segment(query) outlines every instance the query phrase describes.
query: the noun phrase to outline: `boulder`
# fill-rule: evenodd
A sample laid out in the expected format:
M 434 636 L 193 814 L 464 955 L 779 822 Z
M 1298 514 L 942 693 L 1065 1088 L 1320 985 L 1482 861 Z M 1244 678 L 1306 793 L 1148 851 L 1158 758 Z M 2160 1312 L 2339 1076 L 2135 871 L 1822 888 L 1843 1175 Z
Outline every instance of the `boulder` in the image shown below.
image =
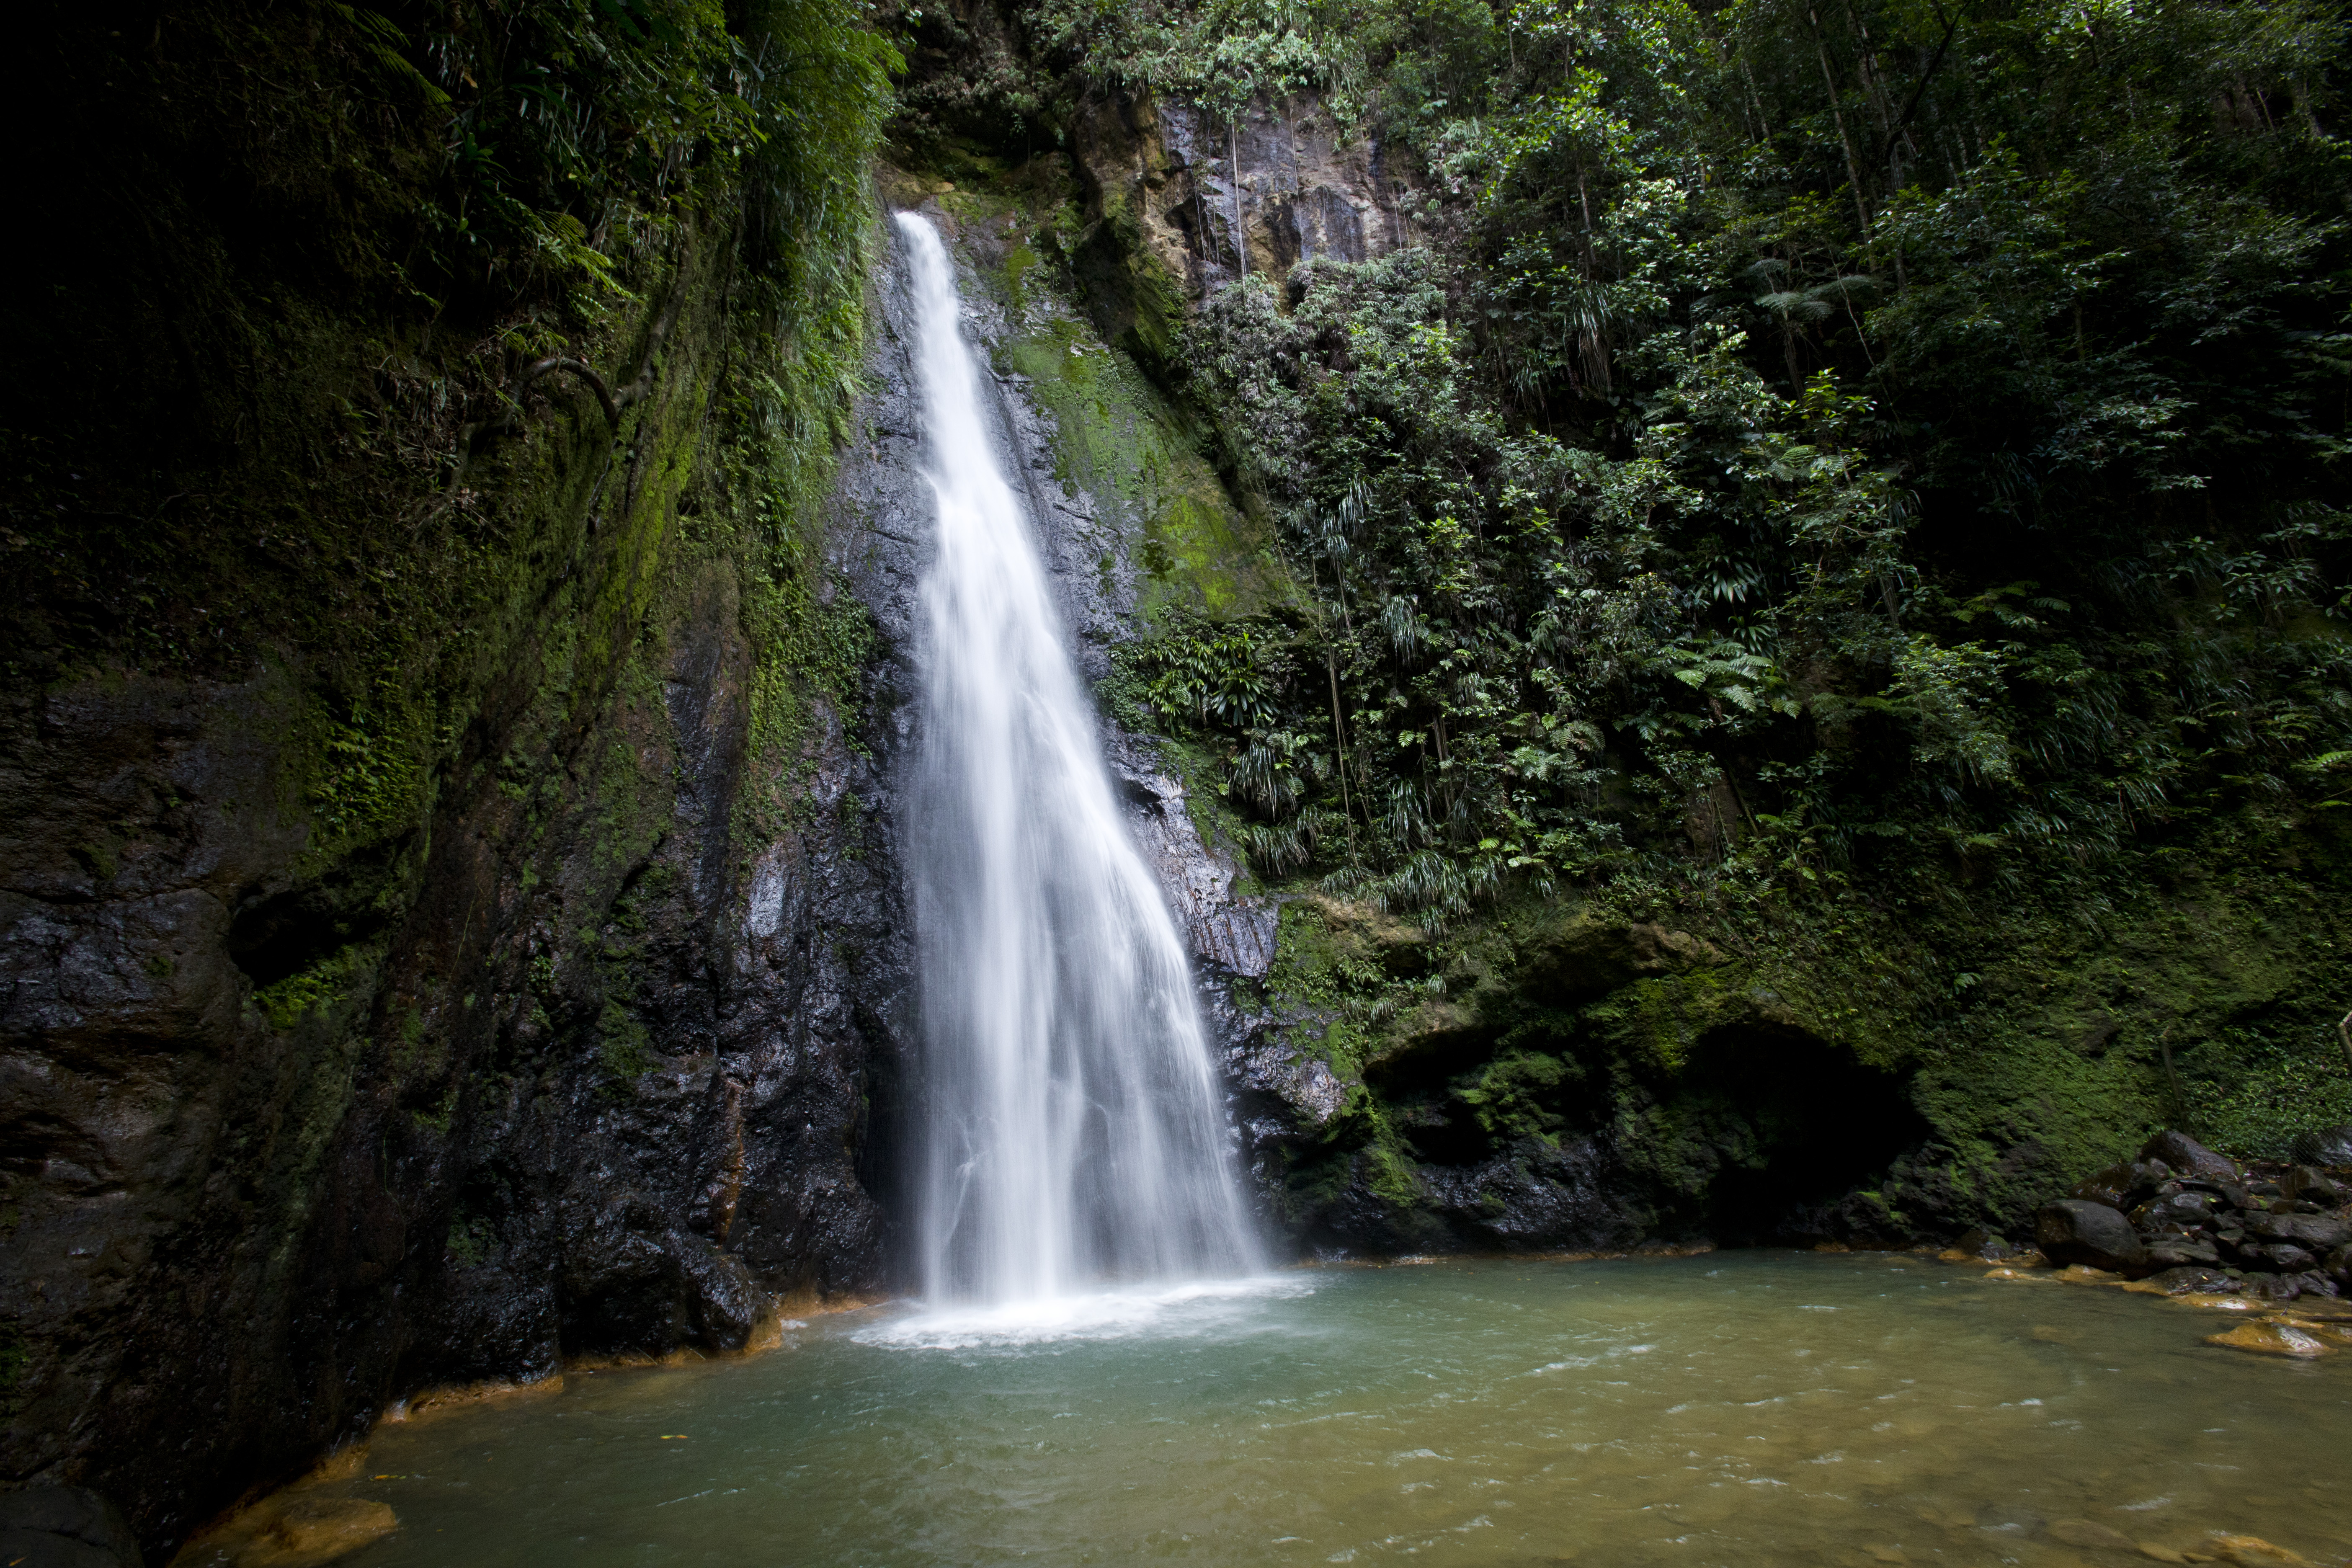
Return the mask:
M 1948 1250 L 1987 1261 L 1998 1261 L 2010 1258 L 2015 1250 L 2001 1238 L 1981 1226 L 1968 1229 L 1955 1239 Z
M 121 1510 L 106 1497 L 83 1488 L 32 1487 L 0 1493 L 0 1563 L 32 1568 L 142 1568 L 142 1558 L 137 1539 Z
M 2315 1269 L 2298 1274 L 2293 1278 L 2299 1289 L 2299 1299 L 2333 1299 L 2340 1294 L 2340 1288 L 2333 1278 L 2324 1271 Z
M 2162 1270 L 2173 1270 L 2189 1267 L 2200 1271 L 2217 1266 L 2220 1261 L 2218 1250 L 2212 1242 L 2200 1237 L 2173 1234 L 2154 1236 L 2147 1240 L 2144 1267 Z
M 2326 1273 L 2341 1286 L 2352 1285 L 2352 1246 L 2337 1247 L 2328 1255 L 2323 1267 Z
M 2188 1265 L 2167 1268 L 2147 1279 L 2144 1283 L 2160 1288 L 2167 1295 L 2211 1294 L 2231 1294 L 2239 1291 L 2240 1282 L 2215 1268 Z
M 2079 1199 L 2069 1199 L 2045 1205 L 2036 1215 L 2036 1240 L 2041 1251 L 2053 1262 L 2063 1265 L 2077 1264 L 2136 1273 L 2146 1262 L 2147 1251 L 2123 1212 L 2108 1205 Z
M 2172 1171 L 2161 1163 L 2141 1162 L 2130 1163 L 2119 1163 L 2102 1169 L 2076 1183 L 2068 1194 L 2073 1198 L 2099 1203 L 2120 1209 L 2127 1209 L 2136 1197 L 2152 1193 L 2171 1180 Z
M 2333 1127 L 2298 1134 L 2291 1141 L 2291 1152 L 2296 1161 L 2306 1165 L 2352 1169 L 2352 1121 Z
M 2179 1191 L 2158 1195 L 2139 1205 L 2130 1215 L 2136 1227 L 2145 1232 L 2175 1227 L 2192 1229 L 2210 1224 L 2214 1215 L 2213 1197 L 2205 1192 Z
M 2234 1183 L 2240 1179 L 2236 1163 L 2208 1149 L 2183 1132 L 2168 1130 L 2152 1136 L 2139 1150 L 2140 1160 L 2159 1161 L 2183 1176 L 2194 1176 L 2219 1182 Z
M 2294 1215 L 2258 1211 L 2246 1213 L 2242 1225 L 2245 1233 L 2268 1242 L 2294 1245 L 2323 1255 L 2352 1241 L 2352 1221 L 2331 1215 Z
M 2271 1274 L 2257 1274 L 2246 1279 L 2242 1287 L 2242 1293 L 2250 1298 L 2279 1304 L 2294 1300 L 2303 1293 L 2299 1277 Z
M 2310 1165 L 2297 1165 L 2285 1172 L 2280 1181 L 2282 1190 L 2290 1197 L 2315 1203 L 2326 1208 L 2341 1208 L 2347 1201 L 2347 1184 L 2335 1181 Z
M 2195 1175 L 2180 1184 L 2189 1192 L 2209 1192 L 2221 1201 L 2221 1208 L 2244 1208 L 2253 1202 L 2253 1195 L 2236 1183 L 2218 1183 Z

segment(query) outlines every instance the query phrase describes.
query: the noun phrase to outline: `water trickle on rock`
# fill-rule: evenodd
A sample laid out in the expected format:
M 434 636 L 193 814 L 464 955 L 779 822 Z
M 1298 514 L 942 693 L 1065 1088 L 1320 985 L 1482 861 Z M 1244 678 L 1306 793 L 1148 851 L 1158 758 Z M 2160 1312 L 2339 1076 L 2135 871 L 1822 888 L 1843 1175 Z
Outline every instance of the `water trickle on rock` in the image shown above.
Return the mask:
M 1071 663 L 1025 514 L 988 436 L 977 363 L 962 334 L 953 272 L 936 230 L 920 216 L 897 216 L 907 262 L 938 524 L 937 554 L 922 587 L 924 725 L 908 824 L 924 1011 L 926 1127 L 919 1181 L 919 1240 L 924 1293 L 934 1305 L 1043 1302 L 1101 1282 L 1215 1277 L 1248 1271 L 1258 1260 L 1225 1152 L 1223 1123 L 1184 953 L 1155 880 L 1131 841 L 1114 798 L 1089 703 Z

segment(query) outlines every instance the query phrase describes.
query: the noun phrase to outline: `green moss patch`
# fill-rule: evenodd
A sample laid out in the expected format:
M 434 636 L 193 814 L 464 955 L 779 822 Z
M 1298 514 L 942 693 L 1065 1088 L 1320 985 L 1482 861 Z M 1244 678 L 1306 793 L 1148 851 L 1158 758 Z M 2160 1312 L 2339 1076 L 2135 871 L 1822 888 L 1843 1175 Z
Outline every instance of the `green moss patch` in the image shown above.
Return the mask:
M 1063 319 L 1003 347 L 999 365 L 1028 379 L 1032 397 L 1055 422 L 1056 478 L 1069 489 L 1088 493 L 1126 537 L 1129 555 L 1140 570 L 1137 627 L 1149 633 L 1171 610 L 1218 621 L 1257 615 L 1291 598 L 1290 580 L 1275 549 L 1271 531 L 1234 505 L 1182 416 L 1129 362 L 1075 321 Z

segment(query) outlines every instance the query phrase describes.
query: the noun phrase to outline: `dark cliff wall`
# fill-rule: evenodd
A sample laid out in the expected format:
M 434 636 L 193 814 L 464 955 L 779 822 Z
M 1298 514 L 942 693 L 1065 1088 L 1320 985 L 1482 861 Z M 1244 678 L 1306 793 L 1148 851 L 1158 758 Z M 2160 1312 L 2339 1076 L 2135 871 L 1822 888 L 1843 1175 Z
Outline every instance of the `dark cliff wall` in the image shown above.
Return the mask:
M 562 1357 L 742 1347 L 784 1299 L 877 1289 L 888 1226 L 860 1173 L 906 994 L 887 790 L 862 724 L 893 679 L 823 504 L 847 400 L 816 352 L 856 329 L 857 240 L 832 264 L 852 285 L 845 308 L 778 288 L 748 168 L 690 164 L 656 206 L 569 232 L 605 272 L 504 270 L 515 254 L 421 235 L 450 163 L 421 89 L 390 69 L 342 7 L 92 16 L 45 10 L 27 32 L 47 75 L 26 163 L 51 243 L 16 250 L 6 303 L 6 689 L 0 708 L 0 1479 L 93 1486 L 124 1503 L 151 1549 L 167 1548 L 247 1489 L 284 1478 L 417 1388 L 549 1373 Z M 598 373 L 557 372 L 518 392 L 523 364 L 562 354 Z

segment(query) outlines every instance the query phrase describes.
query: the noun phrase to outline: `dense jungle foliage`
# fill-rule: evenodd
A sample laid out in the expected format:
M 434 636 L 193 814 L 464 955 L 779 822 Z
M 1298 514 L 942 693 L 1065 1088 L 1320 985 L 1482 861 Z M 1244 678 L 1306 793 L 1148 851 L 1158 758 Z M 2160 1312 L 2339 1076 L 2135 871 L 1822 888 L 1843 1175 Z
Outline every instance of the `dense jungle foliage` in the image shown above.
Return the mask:
M 1658 841 L 1685 815 L 1733 876 L 1811 875 L 1926 846 L 2008 867 L 2089 857 L 2248 800 L 2286 814 L 2324 809 L 2352 748 L 2352 670 L 2342 638 L 2352 522 L 2337 506 L 2351 378 L 2343 220 L 2352 159 L 2329 132 L 2340 26 L 2316 7 L 1853 9 L 1837 10 L 1758 4 L 1706 16 L 1677 5 L 1398 9 L 1322 47 L 1311 15 L 1271 16 L 1212 52 L 1203 77 L 1354 89 L 1426 160 L 1437 246 L 1356 268 L 1325 265 L 1219 294 L 1194 334 L 1206 395 L 1234 416 L 1237 454 L 1322 589 L 1316 636 L 1285 645 L 1299 672 L 1260 703 L 1226 701 L 1234 792 L 1255 810 L 1262 866 L 1360 865 L 1398 903 L 1449 914 L 1508 870 L 1578 877 Z M 1151 689 L 1170 716 L 1196 716 L 1190 648 L 1165 652 Z M 1335 664 L 1349 765 L 1339 768 L 1318 660 Z
M 1347 7 L 1261 0 L 1039 0 L 1018 16 L 1035 68 L 1002 59 L 908 93 L 909 142 L 994 121 L 1034 143 L 1086 92 L 1171 95 L 1225 118 L 1320 110 L 1382 147 L 1422 246 L 1353 267 L 1322 260 L 1216 290 L 1169 367 L 1223 431 L 1231 470 L 1275 519 L 1302 598 L 1250 624 L 1205 624 L 1131 649 L 1121 695 L 1200 745 L 1264 877 L 1368 896 L 1438 931 L 1516 889 L 1564 889 L 1725 921 L 1876 918 L 1915 1003 L 1948 1022 L 2032 919 L 2095 931 L 2180 870 L 2260 864 L 2334 879 L 2352 749 L 2352 518 L 2342 506 L 2352 369 L 2343 19 L 2309 0 L 1739 0 L 1720 7 L 1673 0 L 1386 0 Z M 2216 1068 L 2208 1123 L 2271 1124 L 2352 1110 L 2325 996 Z M 2267 1073 L 2261 1108 L 2220 1103 Z

